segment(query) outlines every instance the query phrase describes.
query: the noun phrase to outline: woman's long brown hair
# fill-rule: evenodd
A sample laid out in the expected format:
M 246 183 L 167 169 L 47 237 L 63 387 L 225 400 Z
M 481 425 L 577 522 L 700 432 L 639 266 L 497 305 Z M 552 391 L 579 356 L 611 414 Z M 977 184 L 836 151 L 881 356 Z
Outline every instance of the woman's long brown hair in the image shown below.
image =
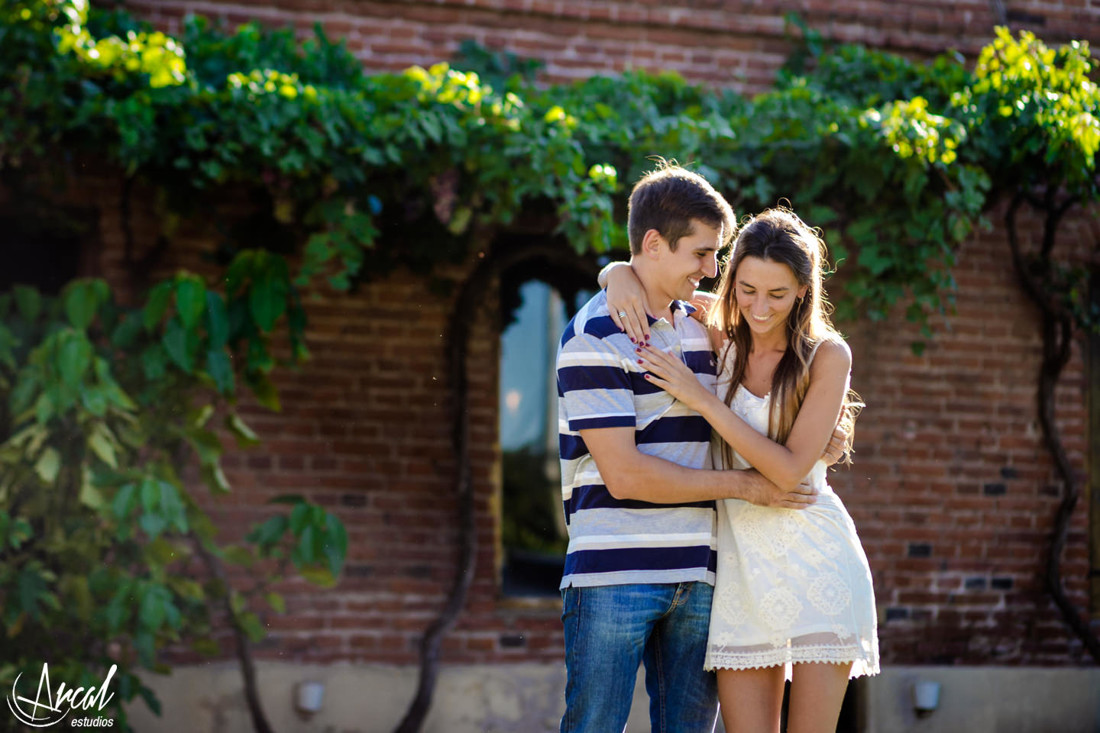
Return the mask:
M 725 368 L 729 350 L 734 349 L 730 387 L 724 399 L 729 406 L 745 374 L 752 343 L 750 327 L 741 314 L 736 298 L 736 276 L 739 265 L 747 256 L 787 265 L 801 286 L 807 286 L 806 295 L 795 303 L 787 318 L 787 347 L 772 376 L 769 438 L 785 445 L 809 387 L 809 367 L 814 351 L 821 342 L 843 339 L 828 317 L 832 307 L 826 300 L 822 283 L 826 249 L 821 237 L 788 208 L 774 208 L 757 215 L 743 226 L 734 244 L 717 289 L 718 302 L 710 314 L 711 324 L 723 334 L 727 341 L 719 363 Z M 849 436 L 845 449 L 845 462 L 850 460 L 854 422 L 863 404 L 856 393 L 849 389 L 842 406 L 842 417 Z M 733 451 L 725 444 L 722 450 L 729 466 Z

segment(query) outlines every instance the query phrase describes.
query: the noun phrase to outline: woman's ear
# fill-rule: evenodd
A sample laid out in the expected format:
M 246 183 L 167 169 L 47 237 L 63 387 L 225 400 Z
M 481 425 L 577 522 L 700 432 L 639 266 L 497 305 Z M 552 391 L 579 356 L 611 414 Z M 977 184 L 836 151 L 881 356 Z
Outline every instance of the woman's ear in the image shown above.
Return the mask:
M 801 286 L 798 291 L 798 300 L 800 301 L 804 299 L 808 292 L 808 286 Z

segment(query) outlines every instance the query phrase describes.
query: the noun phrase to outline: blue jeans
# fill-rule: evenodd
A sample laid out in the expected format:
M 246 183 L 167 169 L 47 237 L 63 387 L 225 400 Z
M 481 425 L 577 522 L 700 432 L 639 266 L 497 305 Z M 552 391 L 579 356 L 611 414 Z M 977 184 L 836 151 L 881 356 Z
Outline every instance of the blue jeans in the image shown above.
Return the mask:
M 717 717 L 716 676 L 703 670 L 713 587 L 703 582 L 684 583 L 619 585 L 564 589 L 562 593 L 567 676 L 566 691 L 566 711 L 560 726 L 561 733 L 622 733 L 628 720 L 639 663 L 645 664 L 652 733 L 711 733 Z

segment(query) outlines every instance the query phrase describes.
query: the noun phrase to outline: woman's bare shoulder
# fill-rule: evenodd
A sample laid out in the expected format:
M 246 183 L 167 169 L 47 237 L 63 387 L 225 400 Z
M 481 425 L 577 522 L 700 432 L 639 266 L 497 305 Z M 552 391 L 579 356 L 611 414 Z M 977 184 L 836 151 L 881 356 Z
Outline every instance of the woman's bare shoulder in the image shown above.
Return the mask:
M 849 345 L 842 339 L 838 337 L 828 337 L 816 346 L 816 352 L 811 366 L 812 370 L 836 370 L 843 369 L 846 373 L 852 366 L 852 355 Z

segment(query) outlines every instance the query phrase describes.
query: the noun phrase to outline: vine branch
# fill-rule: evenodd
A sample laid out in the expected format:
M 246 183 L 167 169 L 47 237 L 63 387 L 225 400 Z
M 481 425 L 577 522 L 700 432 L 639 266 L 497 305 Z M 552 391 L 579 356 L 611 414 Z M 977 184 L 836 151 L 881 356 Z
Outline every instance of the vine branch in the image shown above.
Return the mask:
M 220 580 L 225 584 L 226 592 L 222 601 L 234 637 L 236 654 L 241 670 L 244 686 L 244 692 L 250 716 L 255 733 L 275 733 L 268 721 L 260 699 L 251 642 L 237 620 L 236 614 L 232 606 L 230 592 L 231 587 L 221 564 L 208 549 L 204 547 L 200 538 L 193 537 L 196 554 L 203 562 L 211 576 Z
M 1019 194 L 1014 197 L 1005 215 L 1006 230 L 1016 272 L 1025 292 L 1040 311 L 1043 354 L 1038 381 L 1038 414 L 1045 445 L 1055 464 L 1056 471 L 1063 485 L 1062 497 L 1050 536 L 1050 547 L 1044 579 L 1046 588 L 1066 623 L 1082 642 L 1095 661 L 1100 662 L 1100 641 L 1066 595 L 1061 576 L 1061 559 L 1067 540 L 1070 521 L 1080 495 L 1080 488 L 1057 425 L 1054 392 L 1062 372 L 1070 359 L 1073 330 L 1072 315 L 1055 304 L 1045 292 L 1039 274 L 1049 271 L 1049 262 L 1060 220 L 1075 202 L 1072 198 L 1060 204 L 1055 202 L 1053 189 L 1048 189 L 1040 210 L 1044 215 L 1043 239 L 1040 259 L 1034 268 L 1028 266 L 1021 249 L 1017 224 L 1020 207 L 1026 201 L 1034 206 L 1036 199 Z
M 470 338 L 478 310 L 495 278 L 501 273 L 522 260 L 539 257 L 580 266 L 578 257 L 560 244 L 535 244 L 504 251 L 492 249 L 479 259 L 473 270 L 462 284 L 448 323 L 447 365 L 453 399 L 452 422 L 452 443 L 457 460 L 455 479 L 455 493 L 458 500 L 459 556 L 449 596 L 439 616 L 427 629 L 420 645 L 420 673 L 417 691 L 395 733 L 419 733 L 428 713 L 438 677 L 438 668 L 442 639 L 455 623 L 464 604 L 475 573 L 477 549 L 476 519 L 470 455 L 467 358 Z

